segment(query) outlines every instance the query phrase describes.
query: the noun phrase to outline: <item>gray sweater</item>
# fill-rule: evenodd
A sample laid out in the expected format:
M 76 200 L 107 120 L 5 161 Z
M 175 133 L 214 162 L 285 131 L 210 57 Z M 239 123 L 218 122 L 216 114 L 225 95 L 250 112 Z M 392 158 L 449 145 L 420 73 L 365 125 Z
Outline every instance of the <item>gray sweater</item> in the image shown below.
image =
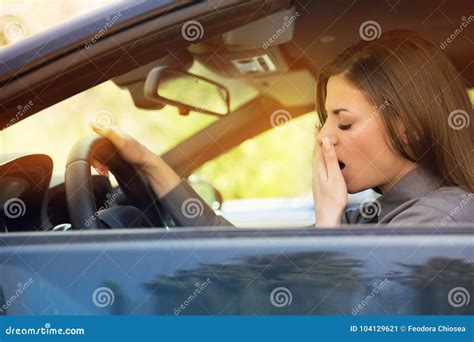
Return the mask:
M 417 167 L 399 180 L 387 193 L 375 200 L 368 203 L 362 203 L 357 210 L 346 211 L 340 224 L 359 224 L 408 225 L 427 224 L 440 227 L 463 223 L 474 224 L 474 194 L 465 191 L 458 187 L 450 186 L 443 186 L 440 179 L 425 169 Z M 233 226 L 230 222 L 221 216 L 216 215 L 213 211 L 190 186 L 187 181 L 183 181 L 160 200 L 178 225 L 187 227 L 198 226 Z

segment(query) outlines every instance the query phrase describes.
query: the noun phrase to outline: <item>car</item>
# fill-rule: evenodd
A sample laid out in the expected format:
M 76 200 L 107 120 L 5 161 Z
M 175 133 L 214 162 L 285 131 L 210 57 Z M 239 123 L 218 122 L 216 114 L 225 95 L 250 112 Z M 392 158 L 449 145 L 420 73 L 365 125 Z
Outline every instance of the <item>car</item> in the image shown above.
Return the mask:
M 419 31 L 431 40 L 443 43 L 457 27 L 453 23 L 473 8 L 469 0 L 458 0 L 455 6 L 435 6 L 432 2 L 308 1 L 270 0 L 179 2 L 165 0 L 113 3 L 0 50 L 0 126 L 5 137 L 11 130 L 40 145 L 50 139 L 62 152 L 66 145 L 70 150 L 62 165 L 45 152 L 24 152 L 11 143 L 12 151 L 2 151 L 0 174 L 0 230 L 0 313 L 6 315 L 217 315 L 270 314 L 277 315 L 470 315 L 474 313 L 472 276 L 474 269 L 473 226 L 431 227 L 423 226 L 403 227 L 345 226 L 331 229 L 310 227 L 314 222 L 314 208 L 310 196 L 223 201 L 217 185 L 195 175 L 196 170 L 220 158 L 231 158 L 237 147 L 246 146 L 258 151 L 255 139 L 273 134 L 290 121 L 310 125 L 314 116 L 314 87 L 317 70 L 339 51 L 360 39 L 359 27 L 369 20 L 384 28 L 402 27 Z M 106 85 L 117 88 L 110 106 L 121 96 L 127 98 L 141 113 L 127 118 L 130 127 L 139 126 L 146 115 L 177 106 L 184 127 L 188 118 L 192 125 L 187 132 L 179 135 L 181 127 L 167 126 L 164 134 L 180 136 L 160 155 L 183 178 L 187 178 L 216 211 L 239 227 L 177 227 L 140 172 L 120 158 L 110 143 L 69 123 L 70 113 L 54 113 L 65 120 L 58 124 L 48 109 L 72 98 L 80 110 L 89 104 L 80 101 L 80 93 Z M 161 94 L 158 86 L 174 80 L 165 73 L 175 73 L 211 88 L 224 99 L 218 109 L 203 101 L 185 102 L 194 88 L 177 86 L 174 93 Z M 470 88 L 474 86 L 472 43 L 467 35 L 458 38 L 445 50 Z M 91 153 L 109 162 L 116 181 L 91 173 Z M 377 195 L 370 191 L 351 197 L 351 209 Z M 256 183 L 241 185 L 250 189 L 263 179 L 251 168 Z M 106 109 L 95 114 L 104 121 L 112 120 Z M 21 132 L 22 123 L 35 122 L 33 130 Z M 67 142 L 77 131 L 82 136 L 74 145 Z M 159 122 L 149 129 L 159 132 Z M 312 146 L 312 140 L 304 139 L 305 146 Z M 293 146 L 295 156 L 301 151 Z M 231 165 L 234 170 L 245 165 Z

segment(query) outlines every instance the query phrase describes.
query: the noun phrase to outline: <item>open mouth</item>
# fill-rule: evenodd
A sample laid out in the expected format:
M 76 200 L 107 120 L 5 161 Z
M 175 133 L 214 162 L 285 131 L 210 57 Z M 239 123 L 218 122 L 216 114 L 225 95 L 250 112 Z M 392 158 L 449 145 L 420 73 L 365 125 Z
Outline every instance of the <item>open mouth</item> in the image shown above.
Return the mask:
M 341 161 L 338 161 L 340 169 L 343 170 L 345 167 L 345 163 Z

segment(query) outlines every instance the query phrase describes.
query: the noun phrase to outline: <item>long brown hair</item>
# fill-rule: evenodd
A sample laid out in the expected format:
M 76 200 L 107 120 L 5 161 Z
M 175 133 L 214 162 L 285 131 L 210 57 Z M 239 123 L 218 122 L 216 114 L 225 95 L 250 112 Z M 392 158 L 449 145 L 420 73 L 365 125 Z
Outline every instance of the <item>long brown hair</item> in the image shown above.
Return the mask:
M 365 94 L 366 98 L 376 106 L 384 106 L 380 114 L 388 133 L 387 142 L 396 153 L 411 161 L 422 164 L 442 179 L 442 184 L 458 186 L 469 192 L 474 192 L 474 121 L 473 108 L 468 96 L 463 79 L 447 57 L 433 44 L 413 31 L 395 30 L 384 33 L 374 41 L 362 41 L 344 51 L 322 68 L 317 79 L 316 90 L 316 110 L 321 122 L 325 122 L 327 115 L 325 110 L 326 90 L 328 79 L 332 76 L 342 74 L 348 81 Z M 406 144 L 399 133 L 400 121 L 405 128 Z

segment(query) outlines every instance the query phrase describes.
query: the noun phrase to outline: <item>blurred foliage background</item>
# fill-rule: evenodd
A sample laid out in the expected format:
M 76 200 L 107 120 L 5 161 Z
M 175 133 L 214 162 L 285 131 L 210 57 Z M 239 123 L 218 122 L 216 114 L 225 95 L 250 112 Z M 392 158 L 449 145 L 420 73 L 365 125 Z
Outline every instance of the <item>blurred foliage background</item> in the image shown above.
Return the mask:
M 214 121 L 215 117 L 192 113 L 187 116 L 180 116 L 176 109 L 168 106 L 158 111 L 148 111 L 139 109 L 134 106 L 128 91 L 119 88 L 113 83 L 109 81 L 66 100 L 10 127 L 0 133 L 0 153 L 27 152 L 46 153 L 54 159 L 54 174 L 63 174 L 68 151 L 78 139 L 92 133 L 87 124 L 99 113 L 108 112 L 115 124 L 121 127 L 157 153 L 162 153 Z M 283 127 L 272 130 L 245 142 L 238 147 L 201 167 L 196 173 L 199 177 L 213 184 L 222 194 L 225 199 L 231 199 L 265 197 L 280 197 L 311 196 L 311 167 L 313 136 L 313 129 L 316 118 L 313 112 L 293 120 Z M 10 45 L 78 15 L 88 12 L 112 2 L 114 0 L 17 0 L 0 0 L 0 47 Z M 14 32 L 5 32 L 8 24 L 12 22 L 16 23 Z M 474 91 L 470 90 L 470 96 L 474 103 Z

